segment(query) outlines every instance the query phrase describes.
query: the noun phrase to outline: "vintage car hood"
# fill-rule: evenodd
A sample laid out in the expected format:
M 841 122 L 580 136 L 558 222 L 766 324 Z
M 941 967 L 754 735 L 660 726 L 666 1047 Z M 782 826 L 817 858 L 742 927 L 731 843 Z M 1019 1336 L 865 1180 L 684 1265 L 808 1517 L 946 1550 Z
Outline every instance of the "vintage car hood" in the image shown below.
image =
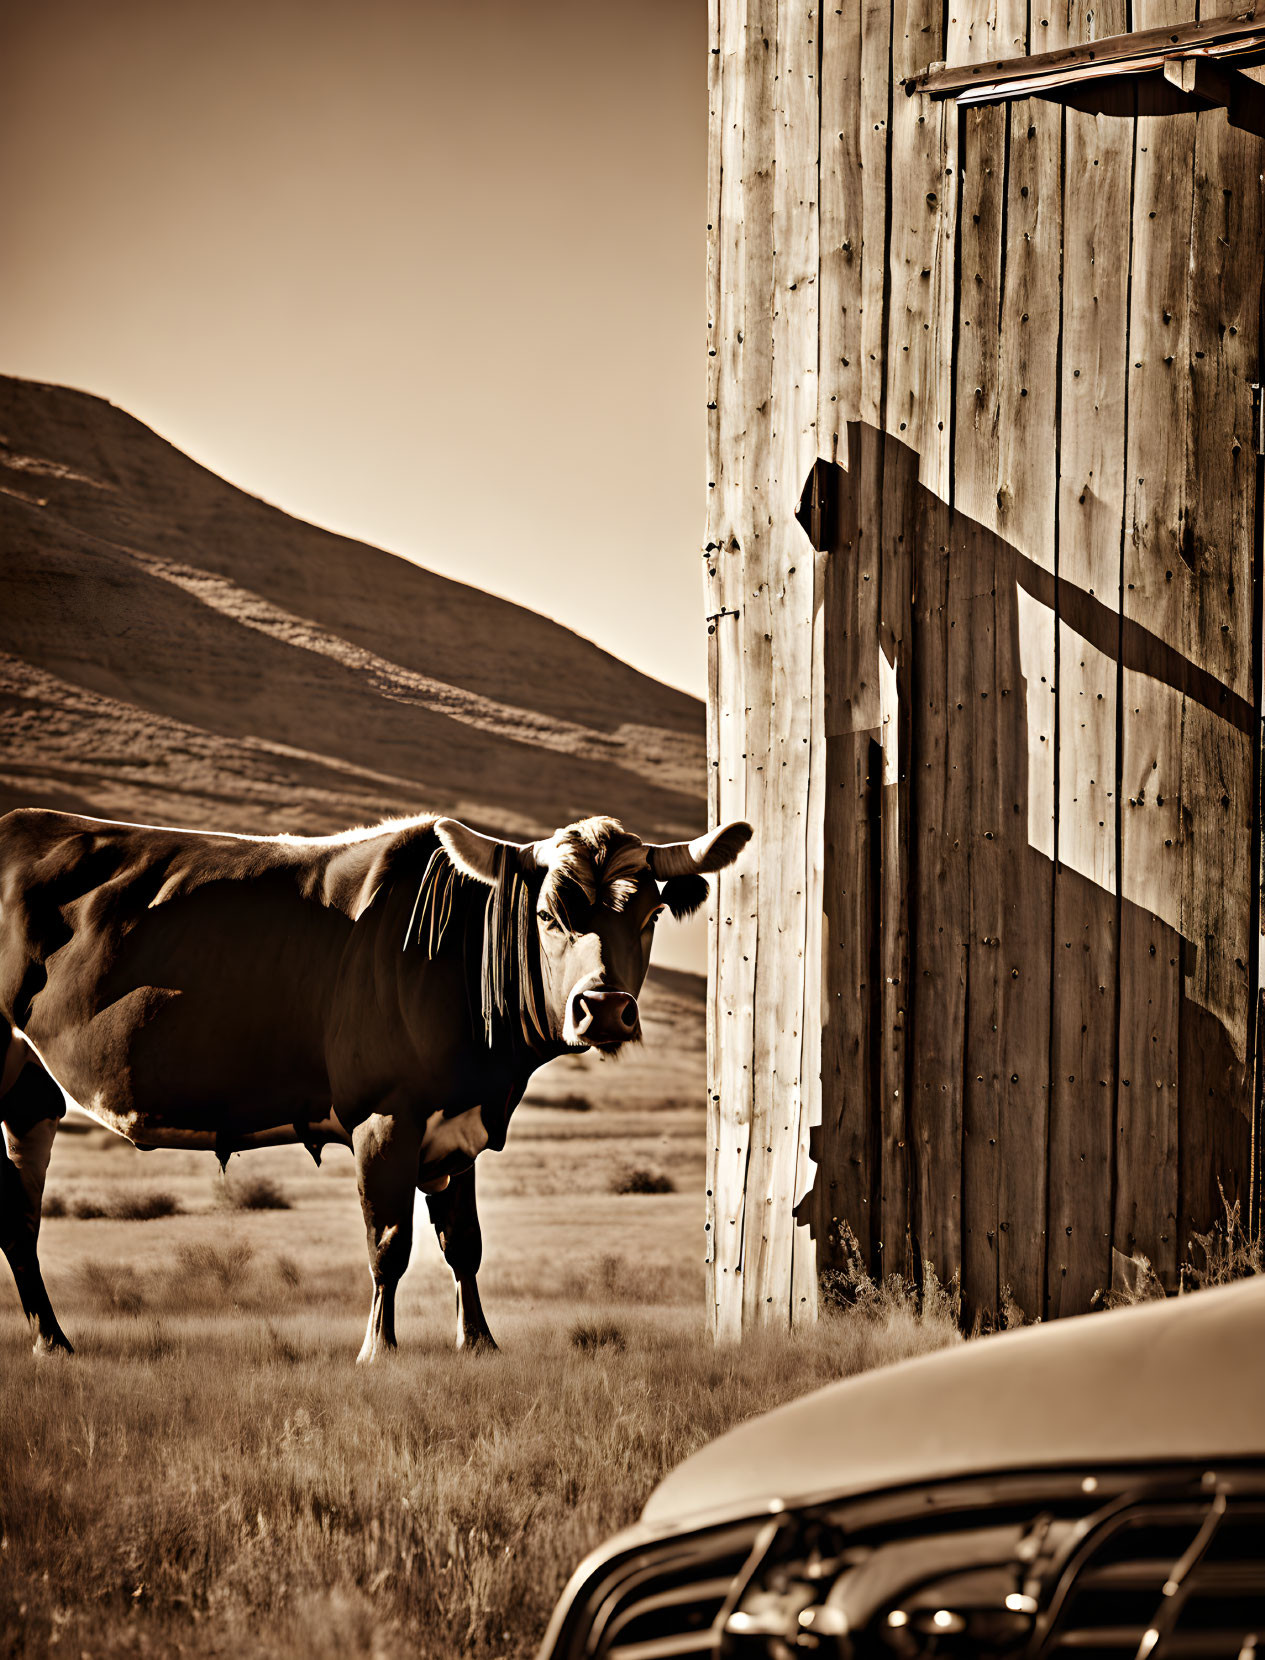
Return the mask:
M 756 1509 L 986 1471 L 1070 1464 L 1265 1456 L 1265 1276 L 1230 1286 L 1108 1313 L 1097 1313 L 991 1337 L 836 1383 L 737 1427 L 683 1462 L 653 1492 L 643 1512 L 644 1523 L 670 1527 L 696 1515 Z

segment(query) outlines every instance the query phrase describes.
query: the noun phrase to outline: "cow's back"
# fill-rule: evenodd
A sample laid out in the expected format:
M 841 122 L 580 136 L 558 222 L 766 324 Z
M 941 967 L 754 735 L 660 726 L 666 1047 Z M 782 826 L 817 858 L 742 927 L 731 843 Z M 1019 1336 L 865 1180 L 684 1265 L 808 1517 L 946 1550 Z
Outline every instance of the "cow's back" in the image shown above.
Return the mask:
M 323 886 L 330 850 L 321 846 L 118 824 L 41 810 L 23 810 L 0 819 L 0 1011 L 28 1034 L 65 1088 L 85 1105 L 98 1095 L 113 1119 L 160 1114 L 167 1124 L 246 1124 L 302 1112 L 327 1093 L 322 1056 L 326 1002 L 352 920 L 325 900 Z

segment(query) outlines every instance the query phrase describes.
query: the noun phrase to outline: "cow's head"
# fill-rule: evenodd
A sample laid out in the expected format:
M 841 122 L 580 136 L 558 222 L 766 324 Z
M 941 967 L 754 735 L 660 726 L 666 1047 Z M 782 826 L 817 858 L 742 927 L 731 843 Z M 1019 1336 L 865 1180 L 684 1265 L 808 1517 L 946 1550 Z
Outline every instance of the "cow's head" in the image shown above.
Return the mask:
M 730 866 L 751 836 L 750 825 L 736 821 L 686 843 L 645 844 L 611 818 L 590 818 L 565 827 L 543 841 L 525 844 L 497 841 L 451 819 L 439 819 L 433 829 L 453 865 L 464 875 L 499 891 L 519 880 L 522 910 L 534 929 L 544 1007 L 538 1011 L 543 1037 L 572 1049 L 593 1048 L 610 1054 L 641 1037 L 637 997 L 647 973 L 656 923 L 665 912 L 678 919 L 688 916 L 704 902 L 708 890 L 704 875 Z

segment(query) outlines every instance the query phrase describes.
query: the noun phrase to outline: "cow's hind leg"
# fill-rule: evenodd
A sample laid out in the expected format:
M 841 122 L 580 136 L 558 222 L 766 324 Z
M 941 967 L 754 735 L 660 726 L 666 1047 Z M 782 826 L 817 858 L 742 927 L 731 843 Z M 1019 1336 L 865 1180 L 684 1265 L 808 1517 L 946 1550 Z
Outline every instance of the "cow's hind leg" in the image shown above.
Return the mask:
M 486 1322 L 477 1285 L 477 1273 L 481 1263 L 482 1241 L 475 1194 L 475 1169 L 473 1164 L 466 1172 L 452 1177 L 444 1191 L 426 1196 L 427 1207 L 445 1257 L 457 1284 L 457 1348 L 495 1350 L 497 1346 Z
M 9 1042 L 4 1077 L 11 1081 L 0 1102 L 0 1114 L 4 1127 L 4 1147 L 0 1157 L 0 1245 L 10 1264 L 25 1314 L 33 1332 L 35 1352 L 74 1352 L 56 1318 L 42 1276 L 37 1251 L 45 1176 L 58 1122 L 65 1110 L 64 1099 L 56 1084 L 33 1057 L 17 1051 L 22 1039 L 13 1036 Z
M 373 1285 L 373 1299 L 364 1342 L 357 1360 L 362 1363 L 372 1362 L 385 1350 L 395 1348 L 394 1305 L 396 1288 L 408 1265 L 412 1244 L 414 1194 L 421 1135 L 410 1119 L 381 1113 L 370 1117 L 354 1129 L 353 1140 Z

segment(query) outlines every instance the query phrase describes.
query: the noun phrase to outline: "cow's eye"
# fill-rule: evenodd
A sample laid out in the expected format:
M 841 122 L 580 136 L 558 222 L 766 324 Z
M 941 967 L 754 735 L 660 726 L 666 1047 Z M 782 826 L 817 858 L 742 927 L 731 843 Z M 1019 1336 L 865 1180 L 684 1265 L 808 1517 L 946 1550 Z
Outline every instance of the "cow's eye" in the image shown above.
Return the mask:
M 643 935 L 652 931 L 655 923 L 665 908 L 661 905 L 651 912 L 642 926 L 641 931 Z
M 552 933 L 561 934 L 565 931 L 559 921 L 550 913 L 543 910 L 537 913 L 537 919 L 542 928 Z

